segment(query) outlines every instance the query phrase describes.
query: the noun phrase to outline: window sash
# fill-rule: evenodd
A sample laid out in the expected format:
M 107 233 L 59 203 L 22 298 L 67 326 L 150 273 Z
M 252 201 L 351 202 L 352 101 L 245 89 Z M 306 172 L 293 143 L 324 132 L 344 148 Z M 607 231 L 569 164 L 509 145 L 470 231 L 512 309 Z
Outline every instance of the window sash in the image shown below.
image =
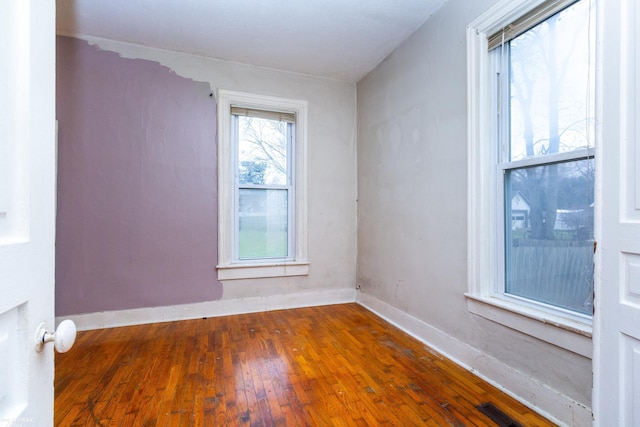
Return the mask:
M 501 254 L 497 293 L 506 298 L 516 298 L 521 301 L 526 300 L 529 304 L 570 313 L 577 317 L 591 317 L 592 302 L 585 304 L 592 292 L 583 280 L 590 280 L 593 287 L 593 213 L 589 208 L 588 199 L 580 209 L 570 212 L 560 209 L 556 209 L 553 233 L 557 238 L 550 240 L 535 240 L 529 241 L 527 237 L 518 238 L 512 223 L 514 190 L 510 179 L 514 172 L 554 165 L 558 165 L 560 174 L 565 167 L 579 162 L 586 166 L 586 162 L 593 159 L 592 156 L 555 163 L 547 163 L 539 165 L 504 169 L 499 167 L 501 201 L 500 208 L 502 228 L 499 244 Z M 545 269 L 535 269 L 530 273 L 522 274 L 522 268 L 531 262 L 524 258 L 521 254 L 544 260 Z M 530 276 L 537 276 L 540 280 L 534 288 L 525 287 L 521 284 L 517 286 L 508 280 L 519 277 L 520 283 L 528 281 Z M 563 276 L 562 282 L 556 282 L 557 286 L 562 286 L 562 291 L 551 289 L 558 276 Z M 564 228 L 562 223 L 568 219 L 575 228 Z M 517 262 L 513 263 L 516 250 L 521 252 Z M 559 260 L 574 266 L 569 270 Z M 582 229 L 575 224 L 584 222 Z M 584 187 L 585 196 L 590 187 Z M 533 209 L 530 205 L 529 213 L 533 214 Z M 577 292 L 582 292 L 581 296 L 577 298 Z M 528 232 L 532 231 L 529 223 Z M 514 290 L 519 289 L 520 295 Z
M 237 257 L 239 261 L 289 259 L 291 241 L 289 227 L 289 199 L 289 189 L 265 189 L 247 188 L 238 190 L 239 205 L 237 214 L 238 220 L 237 231 L 238 235 L 237 244 L 238 250 Z M 258 204 L 258 210 L 253 215 L 250 208 Z

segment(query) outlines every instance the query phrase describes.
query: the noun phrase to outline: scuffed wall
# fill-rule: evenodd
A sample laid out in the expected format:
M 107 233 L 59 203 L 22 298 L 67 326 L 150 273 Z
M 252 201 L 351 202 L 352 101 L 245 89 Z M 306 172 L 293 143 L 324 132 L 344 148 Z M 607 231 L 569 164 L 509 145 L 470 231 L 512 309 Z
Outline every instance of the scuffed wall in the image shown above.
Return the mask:
M 358 187 L 358 285 L 361 292 L 398 309 L 472 348 L 484 357 L 494 359 L 538 383 L 587 407 L 591 399 L 591 360 L 472 314 L 467 309 L 465 294 L 467 289 L 467 157 L 466 26 L 496 2 L 492 0 L 476 1 L 450 0 L 401 46 L 358 84 Z M 482 366 L 483 360 L 471 361 L 471 368 Z M 535 403 L 536 395 L 522 396 Z

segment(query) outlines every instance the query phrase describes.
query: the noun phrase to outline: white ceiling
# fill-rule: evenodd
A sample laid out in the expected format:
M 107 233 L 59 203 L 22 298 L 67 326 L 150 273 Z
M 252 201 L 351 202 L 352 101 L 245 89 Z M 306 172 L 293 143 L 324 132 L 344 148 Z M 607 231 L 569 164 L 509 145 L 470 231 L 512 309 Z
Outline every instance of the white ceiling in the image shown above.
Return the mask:
M 438 9 L 447 0 L 57 0 L 57 32 L 64 35 L 98 37 L 265 67 L 355 82 L 367 74 Z

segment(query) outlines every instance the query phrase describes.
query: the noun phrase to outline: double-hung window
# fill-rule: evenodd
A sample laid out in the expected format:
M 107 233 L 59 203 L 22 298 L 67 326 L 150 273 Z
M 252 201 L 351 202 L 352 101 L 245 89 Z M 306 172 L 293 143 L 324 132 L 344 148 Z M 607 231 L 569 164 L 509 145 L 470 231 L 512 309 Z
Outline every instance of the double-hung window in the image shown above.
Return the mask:
M 594 41 L 593 8 L 590 0 L 565 0 L 520 2 L 505 0 L 498 4 L 468 27 L 469 89 L 469 227 L 471 243 L 469 253 L 469 307 L 476 313 L 586 355 L 590 355 L 590 343 L 580 337 L 568 340 L 549 330 L 548 325 L 588 338 L 593 309 L 594 197 Z
M 218 107 L 219 111 L 219 250 L 218 275 L 221 280 L 230 279 L 303 275 L 309 271 L 306 256 L 306 165 L 305 148 L 306 102 L 227 91 L 219 91 Z
M 291 240 L 294 218 L 292 214 L 294 187 L 292 154 L 294 147 L 295 114 L 285 113 L 231 106 L 231 117 L 235 160 L 234 211 L 234 259 L 239 261 L 258 260 L 291 260 L 294 245 Z

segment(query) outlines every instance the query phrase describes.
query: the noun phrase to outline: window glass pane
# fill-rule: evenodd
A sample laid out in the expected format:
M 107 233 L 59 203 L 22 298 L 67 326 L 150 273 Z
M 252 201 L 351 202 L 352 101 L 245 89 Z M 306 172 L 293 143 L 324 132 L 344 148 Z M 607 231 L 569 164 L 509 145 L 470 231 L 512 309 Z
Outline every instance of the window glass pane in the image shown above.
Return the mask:
M 582 0 L 576 3 L 514 39 L 510 43 L 510 156 L 511 161 L 550 154 L 571 151 L 593 145 L 593 126 L 594 62 L 590 57 L 593 53 L 592 42 L 595 38 L 591 33 L 589 7 L 590 2 Z
M 593 213 L 594 159 L 589 159 L 556 164 L 516 169 L 505 172 L 505 237 L 506 273 L 505 292 L 511 294 L 590 315 L 592 314 L 593 289 Z
M 291 125 L 282 121 L 251 117 L 239 116 L 238 136 L 239 142 L 238 152 L 239 184 L 274 185 L 287 185 L 288 162 L 287 131 Z
M 288 256 L 288 190 L 254 189 L 239 189 L 239 227 L 238 231 L 239 259 L 267 258 L 283 258 Z

